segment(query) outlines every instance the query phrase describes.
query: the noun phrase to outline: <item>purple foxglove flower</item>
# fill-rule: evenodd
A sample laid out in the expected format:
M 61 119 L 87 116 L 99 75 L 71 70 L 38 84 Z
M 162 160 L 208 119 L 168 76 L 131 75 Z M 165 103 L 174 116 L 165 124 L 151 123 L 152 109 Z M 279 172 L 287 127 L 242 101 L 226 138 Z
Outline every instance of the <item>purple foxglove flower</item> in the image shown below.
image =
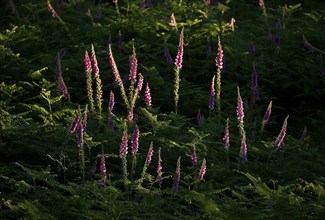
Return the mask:
M 93 44 L 91 46 L 91 55 L 90 57 L 92 65 L 92 69 L 93 71 L 94 77 L 99 77 L 99 70 L 96 56 L 95 51 Z
M 139 145 L 139 138 L 140 132 L 138 126 L 136 125 L 133 131 L 131 143 L 131 151 L 133 155 L 137 154 Z
M 84 141 L 84 135 L 83 126 L 81 120 L 80 120 L 78 125 L 77 128 L 76 135 L 77 133 L 77 146 L 80 147 L 81 147 Z
M 204 120 L 204 114 L 201 114 L 200 109 L 199 109 L 196 117 L 197 121 L 197 122 L 199 126 L 203 124 Z
M 320 69 L 320 75 L 323 79 L 325 76 L 325 66 L 321 66 Z
M 86 105 L 84 113 L 83 121 L 82 125 L 83 123 L 83 131 L 86 131 L 88 119 L 89 112 L 88 109 L 88 105 Z
M 149 84 L 147 83 L 145 91 L 145 101 L 147 106 L 151 106 L 152 105 L 151 102 L 151 98 Z
M 175 65 L 177 69 L 181 69 L 182 67 L 183 57 L 184 41 L 184 28 L 183 28 L 180 35 L 179 45 L 178 49 L 178 53 L 175 60 Z
M 138 63 L 136 55 L 136 51 L 134 47 L 133 48 L 133 55 L 131 56 L 130 63 L 130 67 L 129 80 L 132 80 L 134 83 L 136 80 L 136 76 Z
M 277 147 L 277 149 L 281 149 L 285 135 L 286 135 L 287 125 L 287 121 L 289 117 L 289 114 L 285 119 L 281 130 L 280 133 L 277 138 L 275 142 L 275 144 Z
M 215 74 L 212 79 L 211 88 L 209 99 L 209 109 L 212 111 L 214 109 L 215 99 Z
M 113 92 L 111 90 L 110 92 L 109 107 L 109 111 L 112 112 L 115 104 L 115 97 Z
M 126 156 L 128 152 L 128 135 L 126 131 L 124 131 L 123 134 L 121 141 L 122 139 L 122 141 L 120 145 L 120 150 L 119 154 L 120 158 L 122 158 Z
M 241 159 L 241 163 L 243 164 L 247 162 L 247 149 L 246 138 L 242 138 L 241 145 L 241 153 L 240 151 Z
M 108 115 L 108 125 L 112 130 L 113 131 L 114 131 L 115 123 L 115 122 L 110 115 L 109 117 Z
M 223 142 L 224 140 L 224 148 L 227 152 L 228 151 L 230 146 L 229 135 L 229 118 L 227 118 L 226 125 L 224 133 Z
M 305 126 L 302 134 L 300 138 L 301 141 L 306 141 L 308 139 L 307 132 L 307 127 Z
M 253 56 L 255 54 L 256 50 L 254 43 L 251 41 L 249 44 L 249 51 Z
M 264 6 L 264 1 L 263 0 L 259 0 L 259 6 L 263 8 Z
M 243 102 L 240 94 L 240 90 L 238 86 L 237 87 L 237 91 L 238 95 L 237 102 L 237 117 L 239 121 L 239 123 L 244 123 L 244 111 Z
M 77 128 L 80 122 L 81 118 L 81 117 L 79 110 L 71 126 L 70 130 L 70 134 L 72 134 L 76 132 L 77 130 Z
M 138 82 L 138 86 L 137 87 L 139 92 L 142 90 L 144 78 L 142 74 L 140 72 Z
M 204 180 L 204 178 L 206 171 L 207 166 L 206 165 L 206 161 L 204 158 L 203 160 L 199 174 L 199 178 L 200 180 Z
M 111 48 L 111 44 L 109 44 L 108 47 L 108 57 L 110 65 L 112 69 L 115 82 L 117 83 L 119 78 L 119 73 L 114 59 Z
M 198 163 L 197 158 L 196 152 L 196 148 L 194 144 L 193 147 L 193 149 L 191 157 L 192 163 L 194 167 L 196 167 Z
M 254 101 L 259 100 L 258 82 L 256 68 L 255 70 L 255 65 L 254 63 L 251 77 L 251 87 L 253 94 L 253 101 L 256 102 Z
M 173 12 L 170 17 L 170 22 L 171 26 L 176 27 L 177 25 L 176 20 Z
M 118 49 L 119 53 L 124 53 L 123 41 L 121 33 L 121 31 L 119 31 L 118 40 Z
M 101 178 L 102 178 L 100 183 L 100 187 L 103 187 L 101 188 L 105 187 L 106 183 L 106 178 L 107 178 L 106 174 L 106 170 L 105 157 L 103 156 L 101 157 L 100 168 Z
M 59 86 L 61 93 L 67 101 L 68 100 L 70 99 L 70 96 L 67 88 L 63 79 L 61 67 L 61 60 L 59 54 L 58 54 L 56 62 L 56 73 Z
M 47 1 L 47 6 L 48 10 L 51 14 L 52 17 L 56 17 L 56 13 L 54 9 L 50 3 L 51 2 Z
M 172 64 L 173 63 L 172 58 L 167 45 L 168 44 L 164 43 L 164 54 L 168 64 Z
M 86 73 L 90 73 L 92 72 L 92 68 L 91 61 L 87 50 L 85 53 L 84 63 L 85 67 L 85 69 Z
M 181 173 L 181 157 L 179 157 L 177 161 L 177 165 L 175 173 L 174 186 L 174 191 L 177 192 L 179 191 L 179 185 Z
M 271 114 L 272 108 L 272 102 L 271 100 L 266 111 L 263 118 L 263 122 L 265 125 L 268 121 Z
M 224 68 L 223 67 L 223 57 L 224 55 L 220 39 L 220 37 L 218 37 L 218 53 L 216 59 L 215 58 L 216 66 L 220 69 Z
M 229 25 L 231 28 L 233 32 L 235 27 L 234 25 L 236 21 L 234 18 L 231 18 L 230 22 L 229 20 Z
M 158 158 L 157 171 L 156 169 L 157 173 L 157 178 L 160 182 L 161 185 L 162 182 L 162 173 L 163 175 L 162 169 L 162 165 L 161 152 L 161 148 L 159 148 L 158 154 Z
M 151 142 L 148 152 L 145 164 L 147 167 L 150 165 L 154 150 L 153 149 L 153 143 Z
M 312 46 L 305 38 L 304 41 L 304 46 L 308 51 L 312 53 L 316 51 L 315 50 L 314 46 Z

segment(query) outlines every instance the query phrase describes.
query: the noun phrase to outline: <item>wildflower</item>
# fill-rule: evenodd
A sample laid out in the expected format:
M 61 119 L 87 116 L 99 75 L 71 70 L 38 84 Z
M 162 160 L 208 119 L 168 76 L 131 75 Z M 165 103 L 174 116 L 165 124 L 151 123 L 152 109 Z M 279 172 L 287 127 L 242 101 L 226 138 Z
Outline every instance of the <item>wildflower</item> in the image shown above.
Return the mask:
M 85 67 L 85 72 L 87 73 L 91 73 L 92 71 L 91 61 L 87 50 L 85 53 L 84 63 Z
M 109 111 L 112 112 L 115 104 L 115 96 L 113 92 L 111 91 L 110 91 L 109 106 Z
M 88 115 L 89 115 L 88 106 L 87 104 L 85 107 L 83 121 L 82 125 L 83 123 L 83 131 L 85 131 L 87 127 Z
M 223 142 L 224 140 L 224 148 L 227 152 L 228 151 L 230 146 L 229 137 L 229 118 L 227 118 L 226 125 L 224 133 Z
M 145 164 L 147 168 L 149 165 L 150 165 L 154 150 L 153 152 L 153 142 L 151 142 L 148 152 Z
M 179 42 L 178 53 L 175 60 L 175 65 L 177 69 L 181 69 L 182 67 L 183 56 L 184 38 L 184 29 L 182 29 L 180 36 Z
M 272 108 L 272 102 L 271 100 L 266 111 L 263 117 L 261 128 L 262 132 L 264 128 L 264 127 L 267 123 L 271 114 Z
M 173 12 L 170 17 L 170 22 L 171 26 L 176 27 L 177 25 L 176 20 Z
M 235 29 L 234 25 L 236 21 L 234 18 L 231 18 L 231 19 L 229 23 L 230 28 L 231 26 L 232 31 L 234 31 L 234 27 Z
M 207 166 L 206 165 L 206 161 L 204 158 L 203 160 L 199 174 L 199 178 L 200 180 L 204 180 L 204 174 L 205 176 Z
M 239 87 L 237 87 L 238 96 L 237 101 L 237 117 L 239 121 L 239 123 L 244 123 L 244 110 L 242 98 L 241 99 Z
M 91 46 L 91 54 L 90 58 L 91 60 L 93 73 L 95 78 L 99 77 L 99 70 L 96 56 L 93 44 Z
M 56 13 L 54 9 L 48 0 L 47 5 L 48 11 L 50 12 L 52 17 L 56 17 Z
M 216 66 L 220 69 L 224 68 L 223 67 L 223 57 L 224 55 L 220 39 L 220 37 L 218 37 L 218 53 L 216 59 L 215 58 Z
M 66 100 L 69 100 L 70 98 L 70 96 L 67 88 L 63 79 L 61 65 L 61 60 L 59 54 L 58 54 L 56 62 L 56 73 L 59 86 L 59 88 L 63 96 Z
M 168 44 L 164 43 L 164 54 L 168 64 L 172 64 L 173 63 L 172 58 L 167 45 Z
M 70 134 L 72 134 L 76 132 L 77 130 L 77 128 L 81 119 L 81 115 L 79 111 L 77 112 L 79 113 L 77 113 L 75 118 L 71 126 L 70 130 Z
M 158 154 L 158 158 L 157 171 L 156 169 L 157 173 L 157 178 L 159 181 L 161 186 L 162 182 L 162 173 L 163 175 L 162 169 L 162 165 L 161 152 L 161 148 L 159 148 Z
M 132 154 L 137 154 L 139 145 L 139 138 L 140 132 L 138 126 L 136 125 L 133 131 L 131 143 L 131 150 Z
M 241 163 L 243 164 L 247 162 L 247 149 L 246 138 L 242 138 L 241 145 L 241 149 L 240 153 L 241 157 Z
M 259 0 L 259 4 L 261 8 L 262 7 L 263 9 L 264 5 L 264 1 L 263 0 Z
M 289 117 L 289 114 L 285 119 L 281 130 L 280 133 L 277 138 L 275 142 L 275 144 L 277 147 L 277 149 L 280 149 L 283 143 L 284 138 L 286 134 L 287 126 L 287 121 Z
M 120 155 L 119 153 L 120 158 L 122 158 L 126 156 L 128 152 L 128 135 L 126 131 L 124 131 L 123 134 L 121 141 L 122 139 L 122 141 L 120 145 Z
M 215 74 L 212 79 L 211 88 L 209 100 L 209 109 L 212 111 L 214 109 L 215 97 L 215 84 L 214 86 L 215 78 Z
M 147 83 L 145 91 L 145 101 L 147 105 L 147 106 L 151 106 L 152 104 L 151 105 L 151 100 L 150 89 L 148 83 Z
M 109 44 L 108 49 L 108 57 L 110 65 L 112 69 L 115 82 L 118 82 L 120 77 L 119 74 L 114 58 L 112 52 L 111 48 L 111 44 Z
M 130 67 L 129 80 L 132 80 L 134 82 L 136 81 L 136 77 L 138 62 L 137 63 L 136 51 L 134 47 L 133 48 L 133 55 L 131 56 L 130 63 Z
M 106 177 L 107 179 L 106 173 L 107 171 L 106 170 L 105 157 L 103 156 L 101 156 L 100 168 L 101 178 L 102 178 L 101 181 L 100 186 L 103 187 L 105 186 L 106 182 Z
M 181 173 L 181 157 L 179 157 L 177 161 L 177 165 L 175 173 L 174 186 L 174 191 L 177 192 L 179 191 L 179 184 Z
M 138 82 L 138 86 L 137 86 L 139 93 L 142 89 L 144 78 L 143 76 L 140 72 Z
M 191 157 L 192 163 L 194 167 L 196 167 L 198 162 L 197 160 L 196 149 L 195 145 L 193 145 L 193 149 Z

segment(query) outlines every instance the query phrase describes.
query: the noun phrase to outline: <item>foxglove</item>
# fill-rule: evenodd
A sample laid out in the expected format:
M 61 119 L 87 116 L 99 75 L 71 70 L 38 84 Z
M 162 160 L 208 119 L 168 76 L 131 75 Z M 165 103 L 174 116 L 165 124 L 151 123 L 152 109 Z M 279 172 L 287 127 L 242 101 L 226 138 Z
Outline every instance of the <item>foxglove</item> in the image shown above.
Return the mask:
M 59 88 L 61 92 L 61 93 L 66 100 L 69 100 L 70 99 L 70 95 L 63 79 L 61 67 L 61 60 L 59 54 L 58 54 L 56 62 L 56 74 L 59 86 Z
M 207 166 L 206 165 L 206 161 L 204 158 L 203 160 L 199 174 L 199 178 L 200 180 L 204 180 L 204 178 L 206 171 Z
M 179 157 L 177 161 L 177 165 L 175 173 L 174 184 L 174 191 L 177 192 L 179 191 L 179 185 L 181 173 L 181 157 Z
M 272 108 L 272 102 L 271 100 L 266 111 L 263 117 L 261 128 L 262 132 L 264 128 L 264 127 L 267 123 L 271 114 Z
M 91 61 L 87 50 L 85 53 L 85 56 L 84 61 L 86 76 L 86 81 L 87 93 L 88 101 L 90 106 L 90 110 L 93 112 L 95 112 L 94 101 L 93 97 L 92 78 L 91 74 L 92 72 L 92 68 Z
M 196 167 L 198 162 L 197 160 L 196 149 L 195 145 L 193 145 L 193 149 L 191 157 L 192 163 L 194 167 Z
M 215 100 L 215 74 L 212 79 L 211 88 L 209 99 L 209 108 L 211 112 L 214 108 Z
M 131 151 L 133 155 L 136 154 L 137 154 L 139 145 L 139 138 L 140 132 L 138 126 L 136 125 L 133 131 L 131 143 Z
M 122 137 L 120 147 L 120 152 L 119 154 L 120 158 L 126 157 L 126 156 L 128 153 L 128 135 L 126 131 L 124 131 Z
M 111 91 L 110 91 L 109 106 L 109 112 L 112 112 L 115 104 L 115 96 L 113 92 Z
M 162 182 L 162 173 L 163 175 L 162 169 L 162 165 L 161 152 L 161 148 L 159 148 L 158 153 L 158 158 L 157 171 L 156 169 L 157 173 L 157 180 L 159 180 L 159 183 L 161 186 Z
M 151 142 L 148 152 L 145 163 L 145 166 L 148 167 L 150 165 L 154 150 L 153 149 L 153 143 Z
M 286 134 L 287 128 L 287 121 L 289 117 L 289 114 L 285 119 L 281 130 L 275 142 L 275 146 L 276 145 L 278 150 L 282 148 L 282 143 L 283 145 L 284 138 Z
M 224 148 L 227 152 L 228 151 L 230 146 L 229 135 L 229 118 L 227 118 L 226 125 L 224 133 L 223 142 L 224 140 Z
M 220 39 L 220 37 L 218 37 L 218 53 L 216 59 L 215 58 L 216 66 L 220 69 L 224 68 L 223 67 L 223 57 L 224 55 Z
M 243 103 L 240 93 L 239 87 L 237 87 L 238 98 L 237 99 L 237 116 L 239 123 L 242 123 L 243 125 L 244 121 L 244 110 Z
M 171 26 L 176 27 L 177 25 L 176 20 L 173 12 L 170 17 L 170 22 Z
M 130 63 L 130 67 L 129 80 L 133 81 L 134 83 L 136 80 L 137 69 L 138 63 L 136 55 L 136 50 L 133 46 L 133 55 L 131 56 Z
M 101 178 L 100 187 L 105 187 L 107 175 L 106 177 L 106 171 L 107 173 L 106 169 L 105 158 L 104 156 L 101 156 L 100 168 Z
M 145 91 L 145 101 L 147 106 L 151 106 L 152 105 L 151 102 L 151 98 L 149 84 L 147 83 Z
M 50 12 L 52 17 L 56 17 L 56 13 L 54 9 L 48 0 L 47 5 L 48 11 Z
M 90 58 L 91 60 L 93 73 L 95 78 L 99 77 L 99 71 L 97 59 L 95 51 L 93 44 L 91 46 L 91 54 Z
M 182 29 L 180 36 L 178 49 L 178 53 L 175 60 L 175 65 L 177 69 L 181 69 L 182 67 L 183 57 L 184 41 L 184 29 Z

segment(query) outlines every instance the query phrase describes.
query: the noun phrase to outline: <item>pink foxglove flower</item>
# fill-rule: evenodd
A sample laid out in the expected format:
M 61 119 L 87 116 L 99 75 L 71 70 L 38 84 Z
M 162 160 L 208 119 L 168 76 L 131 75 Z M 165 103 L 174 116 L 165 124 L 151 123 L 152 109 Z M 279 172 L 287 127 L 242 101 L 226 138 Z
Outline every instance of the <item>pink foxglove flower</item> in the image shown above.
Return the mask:
M 158 153 L 158 157 L 157 172 L 157 178 L 159 181 L 161 185 L 162 182 L 162 173 L 163 175 L 162 168 L 162 164 L 161 153 L 161 149 L 160 147 Z
M 264 0 L 259 0 L 259 6 L 263 8 L 264 6 Z
M 204 180 L 204 178 L 206 171 L 207 166 L 206 165 L 206 161 L 204 158 L 203 160 L 199 174 L 199 178 L 200 180 Z
M 148 152 L 145 164 L 147 168 L 149 165 L 150 165 L 154 150 L 153 149 L 153 143 L 151 142 Z
M 91 46 L 91 56 L 90 58 L 91 60 L 93 73 L 95 78 L 99 77 L 99 71 L 98 64 L 96 56 L 95 51 L 93 44 Z
M 227 152 L 228 151 L 230 146 L 229 135 L 229 118 L 227 118 L 226 126 L 225 128 L 223 140 L 224 142 L 224 148 Z
M 56 13 L 54 9 L 49 1 L 47 1 L 47 6 L 48 10 L 51 14 L 52 17 L 56 17 Z
M 236 21 L 234 18 L 231 18 L 230 22 L 229 23 L 230 28 L 231 26 L 232 31 L 234 31 L 235 27 L 234 25 Z
M 265 125 L 267 123 L 271 114 L 272 108 L 272 102 L 271 100 L 266 111 L 264 115 L 262 123 L 263 122 Z
M 133 55 L 131 56 L 130 63 L 130 67 L 129 80 L 133 81 L 134 83 L 136 80 L 136 76 L 138 63 L 136 55 L 136 50 L 133 46 Z
M 72 134 L 76 132 L 77 130 L 77 128 L 79 124 L 81 119 L 81 115 L 79 111 L 78 112 L 71 126 L 70 130 L 70 134 Z
M 241 162 L 242 164 L 247 162 L 247 150 L 246 137 L 244 138 L 242 138 L 241 143 L 241 153 L 240 151 L 241 158 Z
M 178 51 L 178 53 L 175 60 L 175 65 L 177 69 L 181 69 L 182 67 L 183 57 L 184 41 L 184 29 L 182 29 L 180 36 Z
M 139 145 L 139 138 L 140 132 L 138 126 L 136 125 L 133 131 L 131 143 L 131 151 L 133 155 L 137 154 Z
M 244 110 L 243 103 L 240 93 L 239 87 L 237 87 L 238 98 L 237 99 L 237 117 L 239 121 L 239 123 L 244 123 Z
M 179 185 L 181 173 L 181 157 L 179 157 L 177 161 L 177 165 L 175 173 L 174 186 L 174 191 L 177 192 L 179 191 Z
M 92 71 L 91 61 L 87 50 L 85 53 L 84 63 L 85 67 L 85 72 L 87 73 L 91 73 Z
M 108 57 L 110 65 L 112 69 L 115 82 L 118 82 L 119 78 L 119 74 L 114 58 L 112 53 L 111 44 L 109 44 L 108 49 Z
M 281 130 L 279 135 L 278 136 L 275 142 L 275 144 L 277 147 L 277 149 L 281 149 L 284 139 L 285 135 L 286 135 L 287 127 L 287 121 L 289 117 L 289 114 L 285 119 Z
M 69 100 L 70 99 L 70 95 L 63 79 L 61 66 L 61 62 L 60 55 L 58 54 L 56 62 L 56 74 L 59 86 L 59 88 L 61 92 L 61 93 L 66 100 Z
M 126 156 L 128 152 L 128 135 L 126 131 L 123 132 L 122 141 L 120 145 L 120 151 L 119 155 L 121 159 L 122 158 Z
M 209 99 L 209 109 L 212 111 L 214 109 L 215 99 L 215 74 L 212 79 L 211 88 Z
M 150 89 L 148 83 L 147 83 L 145 91 L 145 101 L 147 105 L 147 106 L 151 106 L 152 104 L 151 105 L 151 100 Z
M 223 67 L 223 57 L 224 55 L 220 39 L 220 37 L 218 37 L 218 53 L 216 59 L 215 58 L 216 66 L 220 69 L 224 68 Z
M 142 74 L 140 72 L 138 82 L 138 86 L 137 87 L 139 92 L 142 90 L 144 78 Z
M 100 169 L 101 179 L 100 186 L 103 187 L 105 186 L 106 182 L 106 177 L 107 179 L 106 173 L 107 171 L 106 170 L 105 157 L 103 156 L 101 156 Z
M 171 26 L 176 27 L 177 25 L 176 20 L 173 12 L 170 17 L 170 22 Z

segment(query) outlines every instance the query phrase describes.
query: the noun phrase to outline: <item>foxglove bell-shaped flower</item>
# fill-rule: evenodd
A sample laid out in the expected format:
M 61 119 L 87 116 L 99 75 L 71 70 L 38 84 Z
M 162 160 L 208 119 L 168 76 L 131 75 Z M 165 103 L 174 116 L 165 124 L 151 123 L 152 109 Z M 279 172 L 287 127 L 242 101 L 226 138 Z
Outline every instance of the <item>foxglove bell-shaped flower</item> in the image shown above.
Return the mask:
M 214 109 L 215 99 L 215 74 L 212 79 L 211 88 L 209 99 L 209 109 L 212 111 Z
M 139 145 L 139 138 L 140 132 L 138 126 L 136 125 L 133 131 L 131 143 L 131 151 L 133 155 L 136 154 L 137 154 Z
M 127 155 L 128 151 L 128 135 L 126 131 L 123 132 L 122 141 L 120 145 L 120 151 L 119 155 L 121 159 L 122 158 Z
M 215 58 L 216 66 L 220 69 L 224 68 L 223 67 L 223 57 L 224 55 L 220 39 L 220 37 L 218 37 L 218 53 L 216 59 Z
M 90 58 L 91 60 L 93 73 L 95 78 L 98 77 L 99 77 L 99 71 L 97 59 L 95 51 L 93 44 L 91 46 L 91 56 Z
M 181 174 L 181 157 L 179 157 L 177 161 L 177 165 L 175 173 L 174 186 L 174 191 L 177 192 L 179 191 L 179 185 Z
M 224 140 L 224 148 L 227 152 L 228 151 L 230 146 L 229 135 L 229 118 L 227 118 L 226 125 L 224 133 L 223 142 Z
M 287 127 L 287 121 L 289 117 L 289 114 L 285 119 L 281 130 L 275 142 L 275 144 L 277 147 L 277 149 L 281 149 L 284 139 L 285 135 L 286 135 Z
M 203 160 L 199 174 L 199 178 L 200 180 L 204 180 L 204 178 L 206 171 L 207 166 L 206 165 L 206 161 L 204 158 Z
M 184 42 L 184 28 L 183 28 L 180 34 L 179 45 L 178 49 L 178 53 L 175 60 L 175 65 L 177 69 L 181 69 L 182 67 L 183 58 Z
M 151 100 L 150 89 L 148 83 L 147 83 L 145 91 L 145 101 L 147 105 L 147 106 L 151 106 Z
M 133 81 L 134 83 L 136 80 L 137 69 L 138 63 L 136 55 L 136 50 L 133 46 L 133 55 L 131 56 L 130 63 L 130 67 L 129 80 Z
M 239 87 L 237 87 L 238 98 L 237 99 L 237 117 L 239 121 L 239 123 L 244 123 L 244 110 L 243 103 L 240 93 Z
M 153 149 L 153 143 L 151 142 L 148 152 L 145 164 L 147 168 L 149 165 L 150 165 L 154 150 Z
M 170 22 L 171 26 L 176 27 L 177 25 L 176 20 L 173 12 L 170 17 Z
M 192 153 L 191 157 L 192 163 L 194 167 L 196 167 L 198 162 L 197 160 L 196 149 L 195 145 L 194 144 Z

